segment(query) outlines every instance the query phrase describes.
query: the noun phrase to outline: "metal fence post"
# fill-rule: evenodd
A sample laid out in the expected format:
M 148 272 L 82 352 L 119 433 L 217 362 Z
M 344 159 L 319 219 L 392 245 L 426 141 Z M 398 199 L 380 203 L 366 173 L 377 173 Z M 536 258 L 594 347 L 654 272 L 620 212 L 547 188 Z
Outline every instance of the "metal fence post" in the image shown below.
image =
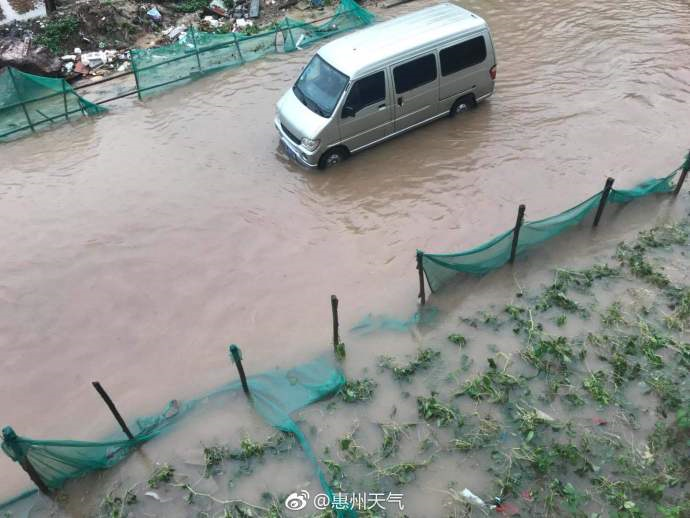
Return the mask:
M 136 62 L 135 57 L 137 51 L 133 50 L 130 53 L 130 60 L 135 80 L 135 82 L 137 93 L 138 100 L 142 100 L 141 91 L 139 80 L 136 67 Z
M 291 50 L 295 50 L 296 48 L 296 43 L 290 27 L 290 23 L 288 18 L 286 17 L 285 21 L 288 33 L 289 36 L 292 42 L 293 49 Z
M 237 34 L 236 32 L 233 32 L 234 40 L 235 44 L 238 54 L 239 58 L 241 63 L 244 63 L 244 59 L 242 55 L 241 49 L 238 41 Z
M 189 31 L 192 39 L 192 43 L 193 43 L 196 56 L 197 64 L 200 74 L 202 70 L 199 51 L 196 41 L 195 32 L 194 27 L 191 27 Z
M 514 261 L 516 254 L 520 231 L 523 223 L 525 210 L 526 208 L 524 204 L 521 204 L 519 207 L 516 222 L 513 233 L 513 239 L 511 249 L 511 253 L 509 262 L 512 264 Z
M 63 99 L 63 103 L 65 112 L 65 120 L 69 120 L 68 106 L 67 101 L 67 95 L 66 82 L 63 78 L 62 83 Z
M 599 205 L 594 219 L 593 226 L 594 227 L 598 226 L 598 224 L 602 215 L 614 182 L 613 178 L 609 177 L 606 181 L 604 189 L 603 189 Z
M 16 94 L 19 99 L 21 106 L 26 118 L 30 128 L 32 132 L 36 131 L 27 110 L 26 105 L 24 101 L 17 85 L 16 80 L 14 76 L 12 67 L 7 67 L 8 72 L 10 76 Z

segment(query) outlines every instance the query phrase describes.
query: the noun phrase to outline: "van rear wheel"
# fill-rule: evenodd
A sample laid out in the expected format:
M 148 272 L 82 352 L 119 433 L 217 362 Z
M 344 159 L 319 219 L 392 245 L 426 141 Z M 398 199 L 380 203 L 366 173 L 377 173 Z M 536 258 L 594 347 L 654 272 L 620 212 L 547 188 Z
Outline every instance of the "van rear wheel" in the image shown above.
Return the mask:
M 476 103 L 477 104 L 473 95 L 467 95 L 457 99 L 452 106 L 449 113 L 449 116 L 452 117 L 460 113 L 462 113 L 476 107 Z
M 328 150 L 320 157 L 318 165 L 320 169 L 326 169 L 334 166 L 345 160 L 348 157 L 346 152 L 343 148 L 337 147 Z

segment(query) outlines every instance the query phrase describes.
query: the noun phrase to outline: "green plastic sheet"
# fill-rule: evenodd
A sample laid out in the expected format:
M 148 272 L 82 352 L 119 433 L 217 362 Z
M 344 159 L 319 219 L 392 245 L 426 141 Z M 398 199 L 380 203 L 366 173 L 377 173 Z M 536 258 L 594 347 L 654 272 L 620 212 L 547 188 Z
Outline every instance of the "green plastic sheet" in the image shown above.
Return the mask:
M 66 440 L 40 440 L 19 436 L 8 426 L 3 431 L 2 450 L 15 462 L 29 461 L 49 489 L 59 489 L 65 482 L 96 470 L 108 469 L 123 460 L 134 449 L 171 429 L 184 418 L 201 406 L 222 395 L 241 390 L 241 384 L 237 381 L 225 385 L 200 397 L 182 402 L 173 399 L 160 413 L 137 419 L 133 428 L 134 439 L 118 440 L 114 439 L 97 442 Z M 343 372 L 327 359 L 317 359 L 288 370 L 276 370 L 249 377 L 247 381 L 251 395 L 251 402 L 256 412 L 275 428 L 295 435 L 311 463 L 324 490 L 333 501 L 333 493 L 309 441 L 292 418 L 292 413 L 312 403 L 335 394 L 345 382 Z M 0 511 L 17 500 L 16 498 L 0 506 Z M 339 516 L 357 516 L 348 511 L 342 511 Z
M 511 229 L 497 236 L 488 242 L 466 251 L 457 253 L 435 254 L 421 252 L 423 269 L 431 290 L 436 291 L 459 272 L 474 275 L 482 275 L 501 267 L 510 260 L 514 231 Z M 582 222 L 600 203 L 604 191 L 602 191 L 575 206 L 557 215 L 537 221 L 523 223 L 518 236 L 516 256 Z M 673 192 L 673 179 L 680 170 L 690 165 L 690 152 L 684 164 L 665 177 L 648 180 L 630 189 L 611 189 L 607 202 L 624 203 L 653 194 Z
M 51 125 L 85 116 L 103 113 L 106 109 L 88 101 L 76 94 L 70 85 L 63 79 L 37 76 L 25 73 L 11 67 L 7 67 L 0 71 L 0 140 L 23 135 L 39 130 Z
M 179 41 L 166 46 L 149 49 L 132 50 L 132 63 L 139 90 L 142 95 L 157 93 L 165 89 L 222 69 L 238 66 L 277 52 L 289 52 L 307 47 L 321 40 L 373 23 L 376 17 L 353 0 L 342 0 L 333 16 L 320 24 L 312 24 L 286 18 L 269 29 L 252 35 L 231 32 L 226 34 L 200 32 L 192 28 Z

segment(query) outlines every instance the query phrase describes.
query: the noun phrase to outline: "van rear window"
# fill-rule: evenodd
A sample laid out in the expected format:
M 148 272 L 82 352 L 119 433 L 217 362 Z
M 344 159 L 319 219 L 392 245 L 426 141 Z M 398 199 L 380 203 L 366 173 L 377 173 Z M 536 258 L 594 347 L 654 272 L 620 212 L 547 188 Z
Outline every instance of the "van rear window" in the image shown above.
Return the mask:
M 393 71 L 395 83 L 396 93 L 401 94 L 435 80 L 437 76 L 436 60 L 434 54 L 429 54 L 398 66 Z
M 480 36 L 444 49 L 440 51 L 440 59 L 442 76 L 446 76 L 482 62 L 486 59 L 487 53 L 484 37 Z

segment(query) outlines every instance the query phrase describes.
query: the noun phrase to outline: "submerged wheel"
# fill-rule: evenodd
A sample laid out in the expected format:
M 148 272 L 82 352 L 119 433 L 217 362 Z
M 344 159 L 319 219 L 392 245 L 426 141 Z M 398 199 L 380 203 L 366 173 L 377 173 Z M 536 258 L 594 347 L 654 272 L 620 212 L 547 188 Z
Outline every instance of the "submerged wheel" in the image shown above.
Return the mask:
M 342 148 L 334 148 L 326 151 L 321 157 L 318 165 L 320 169 L 326 169 L 334 166 L 343 161 L 347 158 L 347 152 Z
M 473 95 L 467 95 L 457 99 L 452 106 L 449 113 L 449 117 L 453 117 L 458 114 L 469 110 L 476 107 L 476 102 Z

